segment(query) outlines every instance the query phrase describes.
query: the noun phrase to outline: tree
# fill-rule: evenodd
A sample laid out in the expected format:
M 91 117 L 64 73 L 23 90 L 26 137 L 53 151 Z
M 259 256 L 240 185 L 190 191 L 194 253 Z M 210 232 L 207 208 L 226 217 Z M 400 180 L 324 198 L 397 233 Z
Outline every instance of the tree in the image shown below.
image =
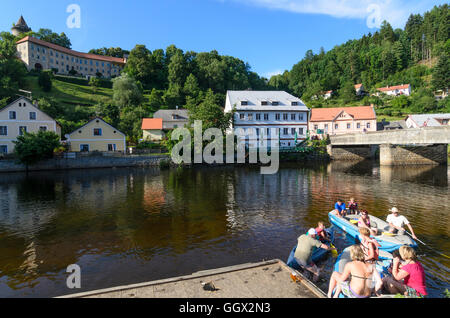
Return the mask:
M 16 141 L 12 141 L 15 143 L 15 153 L 19 161 L 24 164 L 28 166 L 36 163 L 42 160 L 52 158 L 55 149 L 60 147 L 60 137 L 56 133 L 49 131 L 40 131 L 36 133 L 26 133 L 22 136 L 18 136 Z
M 343 86 L 339 91 L 339 94 L 342 99 L 345 103 L 348 103 L 352 101 L 356 100 L 356 91 L 353 83 L 351 82 L 346 82 Z
M 43 71 L 39 73 L 38 82 L 39 86 L 41 87 L 44 92 L 50 92 L 52 88 L 52 72 L 50 71 Z
M 444 90 L 449 88 L 450 76 L 450 63 L 449 54 L 442 54 L 444 55 L 440 56 L 438 62 L 434 68 L 432 76 L 432 84 L 433 88 L 437 90 L 441 89 Z
M 91 77 L 89 81 L 89 85 L 92 87 L 94 92 L 96 93 L 98 88 L 100 85 L 100 79 L 97 77 Z
M 114 79 L 113 80 L 113 100 L 115 104 L 121 108 L 132 106 L 136 106 L 140 105 L 143 101 L 143 96 L 142 92 L 137 83 L 136 80 L 129 76 L 126 73 Z
M 66 48 L 71 49 L 72 44 L 70 40 L 64 32 L 58 35 L 57 33 L 52 32 L 52 30 L 48 29 L 41 28 L 38 32 L 32 32 L 32 36 L 41 40 L 55 44 Z
M 11 34 L 7 32 L 1 32 L 0 35 L 0 100 L 8 99 L 14 96 L 18 89 L 24 86 L 27 70 L 24 64 L 16 58 L 17 51 L 16 53 L 15 37 Z
M 130 53 L 128 60 L 123 72 L 133 77 L 138 81 L 142 83 L 144 87 L 149 87 L 152 80 L 153 70 L 153 65 L 151 51 L 147 49 L 145 45 L 136 45 L 134 49 Z

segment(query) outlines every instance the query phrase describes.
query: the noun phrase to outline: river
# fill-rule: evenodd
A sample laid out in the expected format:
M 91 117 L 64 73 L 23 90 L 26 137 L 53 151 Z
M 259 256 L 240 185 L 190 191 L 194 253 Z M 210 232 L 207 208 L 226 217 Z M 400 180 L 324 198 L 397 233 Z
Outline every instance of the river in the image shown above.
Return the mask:
M 449 224 L 450 204 L 450 170 L 447 166 L 433 167 L 382 167 L 369 161 L 360 163 L 333 162 L 329 164 L 311 165 L 285 164 L 276 175 L 261 175 L 259 168 L 246 166 L 202 167 L 161 170 L 157 168 L 131 168 L 7 174 L 0 174 L 0 297 L 49 297 L 191 274 L 198 271 L 277 258 L 286 260 L 298 237 L 322 220 L 329 224 L 328 215 L 338 197 L 347 200 L 353 195 L 361 207 L 378 217 L 386 218 L 389 208 L 396 206 L 408 218 L 420 240 L 427 244 L 418 248 L 419 259 L 425 266 L 428 290 L 431 297 L 442 297 L 446 288 L 450 289 L 449 276 L 450 260 L 432 250 L 450 255 L 450 228 Z M 81 266 L 82 288 L 76 291 L 66 288 L 67 268 L 71 263 Z M 331 256 L 320 265 L 324 268 L 318 285 L 326 291 L 334 260 Z M 337 247 L 341 250 L 349 244 L 345 234 L 336 229 Z

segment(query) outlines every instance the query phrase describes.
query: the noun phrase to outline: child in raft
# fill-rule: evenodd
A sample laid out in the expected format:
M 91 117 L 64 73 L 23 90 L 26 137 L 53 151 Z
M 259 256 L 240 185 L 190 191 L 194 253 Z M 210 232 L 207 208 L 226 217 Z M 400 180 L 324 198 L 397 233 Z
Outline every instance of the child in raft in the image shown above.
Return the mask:
M 359 210 L 358 212 L 358 204 L 356 203 L 354 198 L 350 198 L 350 202 L 348 204 L 348 214 L 358 214 Z
M 326 228 L 323 222 L 318 222 L 318 227 L 315 229 L 317 234 L 317 238 L 323 243 L 329 242 L 331 241 L 328 237 L 328 235 L 325 229 L 327 229 Z

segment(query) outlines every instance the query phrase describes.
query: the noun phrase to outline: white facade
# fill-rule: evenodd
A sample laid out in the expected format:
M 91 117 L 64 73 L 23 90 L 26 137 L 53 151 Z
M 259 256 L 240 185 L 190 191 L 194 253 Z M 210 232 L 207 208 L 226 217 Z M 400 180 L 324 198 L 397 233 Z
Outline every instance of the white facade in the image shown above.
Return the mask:
M 14 152 L 15 145 L 13 141 L 16 141 L 18 136 L 23 135 L 25 132 L 30 133 L 35 133 L 39 131 L 52 131 L 61 136 L 61 127 L 55 120 L 43 112 L 27 98 L 22 97 L 0 110 L 0 154 L 9 154 Z
M 411 85 L 409 84 L 405 85 L 401 85 L 389 87 L 379 88 L 378 91 L 390 96 L 398 96 L 402 95 L 409 96 L 411 95 Z M 379 93 L 377 93 L 377 96 L 379 96 Z
M 235 113 L 231 129 L 240 130 L 249 135 L 245 141 L 249 148 L 254 148 L 258 146 L 258 141 L 264 145 L 275 141 L 280 142 L 279 147 L 294 147 L 296 138 L 298 143 L 306 139 L 307 135 L 309 115 L 309 110 L 303 102 L 298 98 L 283 91 L 228 91 L 226 97 L 225 113 L 232 112 L 235 108 Z

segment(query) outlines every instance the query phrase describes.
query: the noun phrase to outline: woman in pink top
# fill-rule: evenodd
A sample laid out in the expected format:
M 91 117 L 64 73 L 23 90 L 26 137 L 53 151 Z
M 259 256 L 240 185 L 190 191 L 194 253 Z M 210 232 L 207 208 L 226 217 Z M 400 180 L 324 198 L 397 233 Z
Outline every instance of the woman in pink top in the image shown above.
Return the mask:
M 408 246 L 403 246 L 399 249 L 400 257 L 406 262 L 400 267 L 400 260 L 398 257 L 394 257 L 392 273 L 393 277 L 386 277 L 383 279 L 384 287 L 392 294 L 402 293 L 406 296 L 415 297 L 422 297 L 427 295 L 425 280 L 425 272 L 420 262 L 418 262 L 414 249 Z

